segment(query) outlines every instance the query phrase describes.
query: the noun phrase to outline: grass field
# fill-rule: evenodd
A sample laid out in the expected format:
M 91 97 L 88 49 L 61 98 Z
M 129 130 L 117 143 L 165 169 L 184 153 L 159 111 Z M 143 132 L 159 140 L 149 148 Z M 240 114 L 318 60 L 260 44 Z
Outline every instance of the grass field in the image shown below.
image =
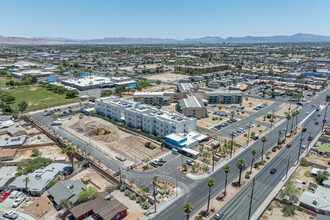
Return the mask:
M 18 81 L 13 78 L 1 77 L 0 78 L 0 88 L 8 87 L 6 86 L 6 82 L 10 81 L 11 80 Z
M 15 103 L 10 106 L 14 109 L 16 109 L 17 104 L 23 101 L 25 101 L 28 103 L 28 107 L 26 111 L 29 111 L 48 107 L 58 105 L 64 104 L 78 100 L 78 98 L 77 97 L 72 99 L 66 99 L 66 98 L 65 94 L 59 95 L 61 94 L 56 94 L 51 91 L 47 90 L 46 88 L 35 86 L 26 86 L 22 87 L 11 89 L 7 91 L 12 96 L 16 97 Z
M 330 144 L 323 144 L 319 146 L 318 149 L 318 150 L 328 152 L 330 152 Z

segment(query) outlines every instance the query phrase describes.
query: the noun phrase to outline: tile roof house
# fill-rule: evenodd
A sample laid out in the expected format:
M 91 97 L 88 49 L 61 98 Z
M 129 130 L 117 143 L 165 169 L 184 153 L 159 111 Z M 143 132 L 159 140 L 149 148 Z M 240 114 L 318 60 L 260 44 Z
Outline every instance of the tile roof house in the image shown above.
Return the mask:
M 64 181 L 60 181 L 58 182 L 48 190 L 48 191 L 50 195 L 48 197 L 52 200 L 50 201 L 54 201 L 56 205 L 59 205 L 61 200 L 66 199 L 70 200 L 74 205 L 78 201 L 78 196 L 81 190 L 87 186 L 84 184 L 79 180 L 66 180 Z
M 70 212 L 76 220 L 80 220 L 84 219 L 89 216 L 90 216 L 94 217 L 91 219 L 113 220 L 111 219 L 119 220 L 124 218 L 127 214 L 127 210 L 128 208 L 123 204 L 114 198 L 108 197 L 110 195 L 106 192 L 99 192 L 96 198 L 86 202 L 80 204 L 70 209 Z

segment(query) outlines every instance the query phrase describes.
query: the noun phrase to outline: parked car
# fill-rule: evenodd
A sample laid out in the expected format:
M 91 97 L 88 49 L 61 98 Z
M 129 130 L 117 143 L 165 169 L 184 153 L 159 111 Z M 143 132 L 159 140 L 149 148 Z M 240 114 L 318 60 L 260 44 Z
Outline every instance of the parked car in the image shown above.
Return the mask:
M 222 213 L 220 214 L 215 214 L 214 218 L 216 219 L 214 220 L 219 220 L 225 215 Z
M 292 145 L 293 144 L 289 143 L 285 146 L 288 148 L 290 148 Z
M 19 197 L 16 199 L 15 200 L 13 204 L 12 203 L 12 208 L 16 208 L 28 198 L 26 197 L 28 196 L 24 195 L 20 197 Z
M 168 161 L 164 158 L 160 158 L 159 161 L 159 162 L 166 163 Z
M 196 163 L 190 160 L 187 160 L 186 163 L 188 165 L 192 166 Z
M 157 168 L 158 166 L 159 165 L 153 162 L 150 162 L 149 164 L 154 167 Z
M 0 202 L 2 202 L 9 196 L 12 191 L 13 190 L 7 189 L 3 191 L 0 196 Z
M 13 220 L 18 218 L 18 215 L 14 212 L 12 211 L 8 211 L 4 213 L 3 216 L 4 217 L 8 219 L 9 219 Z
M 277 170 L 276 168 L 272 168 L 270 172 L 270 174 L 275 174 Z

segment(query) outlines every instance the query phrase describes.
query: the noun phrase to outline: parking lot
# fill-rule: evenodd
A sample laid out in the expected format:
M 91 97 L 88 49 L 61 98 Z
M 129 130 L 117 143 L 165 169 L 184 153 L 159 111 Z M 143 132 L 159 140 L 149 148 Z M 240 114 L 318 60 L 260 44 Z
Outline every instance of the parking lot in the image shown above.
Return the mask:
M 19 208 L 27 201 L 25 201 L 17 207 L 16 208 L 12 208 L 12 206 L 15 201 L 15 199 L 14 198 L 10 198 L 11 195 L 9 195 L 4 201 L 0 203 L 0 215 L 1 213 L 0 219 L 9 219 L 2 216 L 5 212 L 12 211 L 18 215 L 18 220 L 27 220 L 34 219 L 34 218 L 26 214 L 19 211 Z

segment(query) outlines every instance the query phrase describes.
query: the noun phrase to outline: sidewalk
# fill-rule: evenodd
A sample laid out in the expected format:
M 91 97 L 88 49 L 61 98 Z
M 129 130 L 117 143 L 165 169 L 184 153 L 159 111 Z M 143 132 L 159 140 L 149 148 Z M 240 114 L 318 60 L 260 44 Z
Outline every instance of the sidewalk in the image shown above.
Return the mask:
M 259 207 L 253 214 L 251 217 L 251 220 L 259 219 L 259 218 L 267 208 L 268 206 L 280 191 L 290 178 L 291 176 L 296 170 L 299 166 L 300 162 L 298 161 L 295 166 L 291 167 L 288 172 L 287 178 L 283 177 L 282 181 L 280 181 L 277 185 L 264 201 Z M 310 144 L 308 149 L 303 152 L 300 157 L 301 158 L 306 156 L 306 155 L 314 145 L 323 133 L 321 130 L 320 132 L 313 140 Z
M 170 198 L 165 202 L 157 207 L 157 211 L 155 214 L 154 209 L 146 214 L 146 215 L 139 219 L 142 220 L 146 220 L 151 219 L 157 215 L 159 213 L 168 207 L 173 203 L 179 198 L 183 195 L 183 191 L 179 188 L 175 188 L 174 190 L 176 191 L 177 195 L 177 196 L 175 195 Z M 154 208 L 154 206 L 151 207 Z

